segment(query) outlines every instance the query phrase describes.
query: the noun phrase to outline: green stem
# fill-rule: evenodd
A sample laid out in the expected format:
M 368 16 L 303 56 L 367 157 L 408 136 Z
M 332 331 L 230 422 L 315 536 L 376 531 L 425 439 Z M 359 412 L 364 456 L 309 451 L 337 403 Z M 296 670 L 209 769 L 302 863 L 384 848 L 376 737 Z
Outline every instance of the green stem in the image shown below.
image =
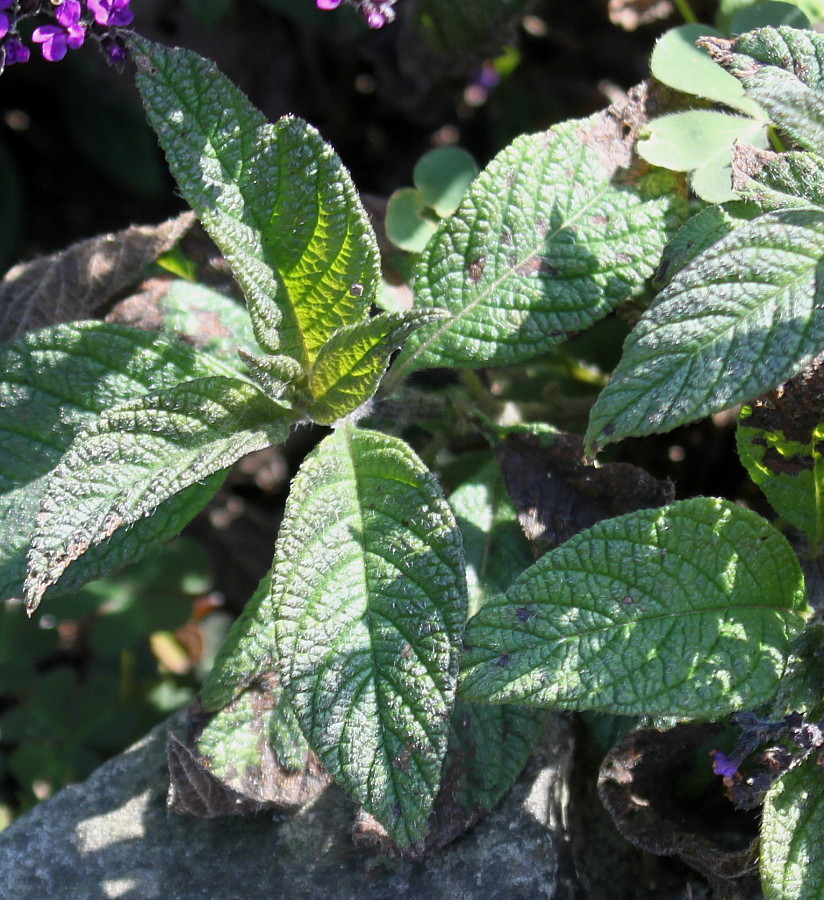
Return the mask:
M 674 0 L 675 5 L 685 22 L 689 24 L 697 24 L 698 20 L 689 3 L 688 0 Z
M 768 129 L 768 134 L 771 145 L 775 151 L 780 153 L 787 152 L 774 126 L 770 126 Z

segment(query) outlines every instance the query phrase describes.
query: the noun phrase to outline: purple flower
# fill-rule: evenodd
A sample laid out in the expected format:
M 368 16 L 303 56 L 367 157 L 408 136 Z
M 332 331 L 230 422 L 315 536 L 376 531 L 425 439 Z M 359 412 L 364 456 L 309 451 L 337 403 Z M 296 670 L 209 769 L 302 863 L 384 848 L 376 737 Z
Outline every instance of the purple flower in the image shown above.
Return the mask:
M 0 39 L 6 36 L 10 30 L 11 24 L 8 14 L 2 11 L 12 5 L 13 0 L 0 0 Z
M 714 750 L 710 752 L 713 759 L 712 767 L 715 774 L 720 775 L 724 778 L 733 779 L 738 772 L 738 765 L 733 758 L 727 757 L 722 751 Z
M 130 0 L 87 0 L 87 8 L 92 13 L 97 24 L 106 27 L 125 27 L 133 22 L 133 14 L 129 7 Z
M 51 62 L 55 62 L 64 58 L 68 49 L 77 49 L 85 42 L 85 27 L 79 22 L 81 13 L 81 5 L 80 0 L 64 0 L 55 9 L 55 18 L 59 25 L 47 25 L 36 28 L 32 35 L 32 41 L 42 44 L 42 53 L 45 59 Z
M 9 39 L 5 41 L 3 47 L 5 51 L 5 56 L 4 65 L 9 66 L 15 64 L 24 63 L 28 61 L 30 56 L 30 50 L 17 39 L 11 36 Z
M 345 0 L 350 5 L 356 8 L 369 27 L 377 30 L 395 19 L 395 13 L 392 8 L 398 0 Z M 316 0 L 316 6 L 320 9 L 326 11 L 337 9 L 344 0 Z
M 80 0 L 65 0 L 56 6 L 54 12 L 55 18 L 58 24 L 67 30 L 77 25 L 79 21 L 82 9 Z

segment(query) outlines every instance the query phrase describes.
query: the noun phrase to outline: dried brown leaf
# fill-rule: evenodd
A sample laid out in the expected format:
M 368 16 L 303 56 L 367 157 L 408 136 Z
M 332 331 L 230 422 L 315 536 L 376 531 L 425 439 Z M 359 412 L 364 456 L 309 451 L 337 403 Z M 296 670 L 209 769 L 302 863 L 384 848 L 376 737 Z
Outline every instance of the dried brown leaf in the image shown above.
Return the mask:
M 561 432 L 546 438 L 528 434 L 511 435 L 495 448 L 503 479 L 517 512 L 522 528 L 539 556 L 599 521 L 641 509 L 652 508 L 670 503 L 674 498 L 674 487 L 670 481 L 661 482 L 639 468 L 627 463 L 609 463 L 599 466 L 585 462 L 583 451 L 583 439 L 579 436 Z
M 595 151 L 604 167 L 612 176 L 621 176 L 622 180 L 632 181 L 649 170 L 649 165 L 635 153 L 635 143 L 650 121 L 666 113 L 678 111 L 686 107 L 691 100 L 685 95 L 671 90 L 659 82 L 652 80 L 643 82 L 632 87 L 624 98 L 586 120 L 587 126 L 581 133 L 582 142 Z
M 170 733 L 167 753 L 170 777 L 167 807 L 174 812 L 206 818 L 227 815 L 245 815 L 268 809 L 283 812 L 296 811 L 319 795 L 332 782 L 314 753 L 309 752 L 301 769 L 288 769 L 281 765 L 267 739 L 269 718 L 273 705 L 274 689 L 277 683 L 274 675 L 267 675 L 244 692 L 253 695 L 255 712 L 260 734 L 260 767 L 235 772 L 228 780 L 220 780 L 209 770 L 207 761 L 196 750 L 197 741 L 213 714 L 205 712 L 197 703 L 190 708 L 183 738 Z
M 738 882 L 739 887 L 749 886 L 756 890 L 757 842 L 755 820 L 733 808 L 719 786 L 689 800 L 679 793 L 678 787 L 700 748 L 722 730 L 718 724 L 680 724 L 666 731 L 652 728 L 633 731 L 611 750 L 602 764 L 598 781 L 599 795 L 619 830 L 627 839 L 647 851 L 659 855 L 676 856 L 711 879 L 719 888 L 719 897 L 724 891 L 723 883 Z M 744 891 L 740 896 L 758 896 Z
M 173 247 L 196 221 L 193 213 L 185 213 L 157 226 L 133 226 L 118 232 L 81 241 L 61 252 L 12 267 L 0 283 L 0 340 L 7 340 L 32 329 L 86 318 L 130 285 L 138 280 L 146 266 Z

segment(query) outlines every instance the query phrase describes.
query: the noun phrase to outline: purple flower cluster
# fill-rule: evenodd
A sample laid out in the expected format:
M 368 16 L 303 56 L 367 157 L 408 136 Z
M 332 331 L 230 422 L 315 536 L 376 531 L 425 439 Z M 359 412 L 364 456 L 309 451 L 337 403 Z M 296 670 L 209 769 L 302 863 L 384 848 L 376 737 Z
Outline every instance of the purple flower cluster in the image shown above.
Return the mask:
M 398 0 L 316 0 L 316 4 L 319 9 L 327 11 L 336 9 L 344 3 L 356 8 L 370 28 L 378 29 L 395 20 L 395 14 L 393 7 Z
M 35 28 L 31 36 L 32 43 L 40 45 L 43 57 L 50 62 L 56 62 L 64 58 L 69 49 L 78 49 L 90 35 L 99 40 L 110 61 L 118 64 L 125 59 L 125 47 L 114 30 L 129 25 L 133 19 L 129 0 L 0 0 L 0 72 L 5 66 L 28 61 L 31 51 L 20 40 L 18 29 L 21 21 L 34 16 L 47 17 L 50 21 Z

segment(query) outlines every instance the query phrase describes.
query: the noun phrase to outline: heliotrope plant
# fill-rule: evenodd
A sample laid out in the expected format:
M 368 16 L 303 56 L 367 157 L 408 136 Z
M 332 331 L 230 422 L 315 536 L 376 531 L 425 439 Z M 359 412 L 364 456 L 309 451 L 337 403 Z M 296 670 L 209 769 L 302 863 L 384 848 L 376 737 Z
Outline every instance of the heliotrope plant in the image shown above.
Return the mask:
M 812 849 L 824 820 L 818 751 L 824 707 L 815 666 L 820 640 L 811 624 L 799 555 L 781 531 L 749 509 L 709 496 L 678 501 L 645 473 L 590 462 L 609 443 L 662 432 L 743 403 L 739 455 L 778 512 L 795 526 L 810 558 L 820 558 L 824 536 L 821 392 L 813 390 L 824 345 L 820 268 L 824 247 L 824 37 L 787 28 L 766 28 L 730 41 L 712 38 L 706 46 L 795 147 L 787 154 L 741 149 L 732 163 L 737 204 L 689 213 L 683 175 L 640 163 L 633 151 L 648 95 L 642 87 L 623 107 L 516 139 L 485 167 L 415 259 L 413 309 L 381 312 L 381 274 L 375 234 L 345 167 L 312 127 L 290 116 L 272 125 L 206 59 L 130 35 L 140 93 L 180 190 L 220 249 L 245 295 L 249 316 L 201 288 L 196 300 L 232 317 L 237 355 L 198 350 L 174 338 L 94 321 L 54 326 L 22 336 L 0 350 L 0 581 L 7 596 L 24 596 L 29 609 L 152 548 L 196 514 L 242 455 L 282 442 L 301 423 L 331 426 L 295 477 L 270 569 L 227 639 L 200 697 L 211 718 L 191 747 L 172 746 L 176 769 L 220 781 L 229 793 L 221 812 L 233 810 L 245 790 L 257 805 L 268 772 L 316 775 L 321 768 L 345 788 L 400 852 L 417 854 L 434 845 L 444 812 L 466 824 L 493 805 L 514 780 L 534 745 L 545 708 L 685 720 L 718 720 L 734 712 L 744 737 L 729 756 L 715 752 L 715 771 L 733 786 L 764 789 L 762 877 L 770 899 L 818 896 L 824 888 L 824 862 Z M 477 379 L 439 404 L 404 384 L 406 375 L 434 368 L 501 370 L 553 360 L 560 345 L 633 299 L 649 305 L 625 341 L 622 359 L 592 408 L 585 437 L 564 436 L 549 422 L 512 421 L 517 403 L 498 404 Z M 474 428 L 493 444 L 512 500 L 490 458 L 463 461 L 465 478 L 450 497 L 401 432 L 425 408 L 430 429 Z M 785 740 L 767 780 L 738 771 L 761 743 Z M 534 563 L 517 519 L 543 553 Z M 388 20 L 391 3 L 359 6 Z

